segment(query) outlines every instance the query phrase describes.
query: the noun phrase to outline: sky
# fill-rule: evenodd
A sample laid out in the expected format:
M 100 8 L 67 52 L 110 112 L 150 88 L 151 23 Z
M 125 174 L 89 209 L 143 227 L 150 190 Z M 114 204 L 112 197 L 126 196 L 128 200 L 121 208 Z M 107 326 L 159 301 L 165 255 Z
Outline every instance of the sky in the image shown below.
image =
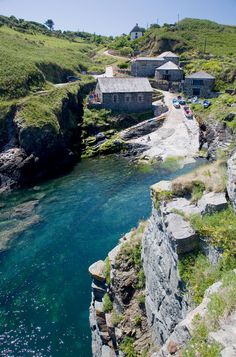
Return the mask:
M 18 18 L 22 18 L 39 22 L 44 23 L 48 18 L 52 18 L 55 23 L 55 28 L 63 30 L 84 31 L 98 34 L 115 36 L 124 33 L 129 33 L 136 23 L 143 27 L 147 27 L 150 23 L 173 23 L 177 21 L 179 13 L 180 20 L 186 17 L 202 18 L 209 19 L 224 24 L 236 25 L 236 0 L 115 0 L 22 0 L 0 0 L 0 14 L 7 16 L 15 15 Z

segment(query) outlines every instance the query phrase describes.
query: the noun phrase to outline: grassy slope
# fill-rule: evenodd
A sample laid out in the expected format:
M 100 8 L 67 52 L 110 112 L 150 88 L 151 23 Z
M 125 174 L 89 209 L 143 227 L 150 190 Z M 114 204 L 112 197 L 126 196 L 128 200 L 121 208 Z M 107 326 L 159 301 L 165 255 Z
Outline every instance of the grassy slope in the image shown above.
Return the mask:
M 31 34 L 18 32 L 3 25 L 0 29 L 0 35 L 1 39 L 0 46 L 0 94 L 2 99 L 22 97 L 28 94 L 30 90 L 37 90 L 42 88 L 45 84 L 45 80 L 56 83 L 65 80 L 67 75 L 79 73 L 81 69 L 89 69 L 94 66 L 92 58 L 97 46 L 91 44 L 87 45 L 80 40 L 73 42 L 65 39 L 48 36 L 39 33 Z
M 78 91 L 83 91 L 86 85 L 95 83 L 94 79 L 84 78 L 83 80 L 77 83 L 72 83 L 64 87 L 59 88 L 55 88 L 45 93 L 39 95 L 35 95 L 27 97 L 23 99 L 18 102 L 17 121 L 20 122 L 20 127 L 36 127 L 41 128 L 47 124 L 51 124 L 57 130 L 61 129 L 58 122 L 58 117 L 62 111 L 63 101 L 67 100 L 70 94 L 77 96 Z
M 158 53 L 164 50 L 174 50 L 180 53 L 190 50 L 196 52 L 203 52 L 204 48 L 205 40 L 207 40 L 206 48 L 206 52 L 215 56 L 236 55 L 236 27 L 220 25 L 214 22 L 206 20 L 189 19 L 185 19 L 180 21 L 179 25 L 174 28 L 168 27 L 167 26 L 160 28 L 152 28 L 148 30 L 143 38 L 139 40 L 141 48 L 145 50 L 151 50 L 152 54 Z

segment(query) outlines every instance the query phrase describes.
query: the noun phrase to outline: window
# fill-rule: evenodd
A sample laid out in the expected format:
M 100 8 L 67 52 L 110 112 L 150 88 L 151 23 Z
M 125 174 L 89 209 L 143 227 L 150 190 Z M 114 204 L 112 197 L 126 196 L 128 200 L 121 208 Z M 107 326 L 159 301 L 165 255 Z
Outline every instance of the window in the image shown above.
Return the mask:
M 193 86 L 203 86 L 204 85 L 204 81 L 202 80 L 193 80 Z
M 119 102 L 119 98 L 117 94 L 114 94 L 112 98 L 113 102 L 114 103 L 118 103 Z
M 144 101 L 144 98 L 142 94 L 138 94 L 138 102 L 141 103 Z
M 125 101 L 126 103 L 130 103 L 131 101 L 131 95 L 127 94 L 129 95 L 125 95 Z

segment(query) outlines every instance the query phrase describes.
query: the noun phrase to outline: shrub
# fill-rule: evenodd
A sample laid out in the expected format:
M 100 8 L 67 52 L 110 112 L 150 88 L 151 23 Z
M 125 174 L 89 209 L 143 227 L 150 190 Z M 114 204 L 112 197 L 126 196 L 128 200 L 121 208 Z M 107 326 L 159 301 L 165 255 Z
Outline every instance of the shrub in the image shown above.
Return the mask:
M 140 327 L 142 323 L 142 318 L 140 314 L 136 314 L 138 315 L 135 315 L 134 320 L 135 326 Z
M 105 264 L 104 273 L 106 281 L 106 282 L 109 286 L 111 282 L 110 271 L 111 273 L 111 266 L 110 261 L 108 256 L 105 260 Z
M 228 208 L 222 211 L 209 215 L 199 216 L 201 215 L 193 215 L 190 219 L 190 221 L 195 230 L 203 237 L 208 237 L 209 243 L 219 248 L 223 249 L 224 253 L 224 258 L 231 260 L 230 258 L 236 258 L 236 234 L 235 236 L 236 228 L 236 215 L 231 205 Z
M 128 69 L 129 65 L 128 62 L 121 62 L 123 63 L 119 63 L 117 66 L 121 69 Z
M 140 295 L 139 295 L 137 300 L 138 300 L 139 307 L 142 309 L 145 307 L 145 296 L 146 295 L 142 294 Z
M 143 268 L 138 272 L 138 281 L 136 285 L 136 288 L 141 289 L 143 289 L 145 286 L 145 276 Z
M 106 293 L 103 298 L 103 309 L 105 313 L 108 313 L 112 311 L 113 307 L 113 306 L 112 302 L 108 293 Z
M 123 316 L 122 315 L 117 313 L 117 312 L 113 310 L 112 313 L 111 319 L 112 323 L 115 327 L 118 326 L 123 319 Z
M 203 182 L 199 181 L 195 181 L 193 184 L 192 195 L 192 199 L 191 197 L 192 202 L 197 202 L 202 197 L 205 190 L 205 186 Z
M 137 355 L 134 348 L 134 338 L 130 337 L 125 337 L 123 341 L 120 346 L 121 351 L 125 354 L 125 357 L 137 357 Z

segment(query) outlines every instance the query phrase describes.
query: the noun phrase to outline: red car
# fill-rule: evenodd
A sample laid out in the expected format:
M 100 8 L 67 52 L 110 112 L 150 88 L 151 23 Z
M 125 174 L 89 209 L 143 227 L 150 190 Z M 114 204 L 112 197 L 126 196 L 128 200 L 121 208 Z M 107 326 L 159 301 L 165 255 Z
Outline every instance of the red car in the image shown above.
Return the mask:
M 185 106 L 183 107 L 185 115 L 187 118 L 192 118 L 193 117 L 193 113 L 192 112 L 188 106 Z

